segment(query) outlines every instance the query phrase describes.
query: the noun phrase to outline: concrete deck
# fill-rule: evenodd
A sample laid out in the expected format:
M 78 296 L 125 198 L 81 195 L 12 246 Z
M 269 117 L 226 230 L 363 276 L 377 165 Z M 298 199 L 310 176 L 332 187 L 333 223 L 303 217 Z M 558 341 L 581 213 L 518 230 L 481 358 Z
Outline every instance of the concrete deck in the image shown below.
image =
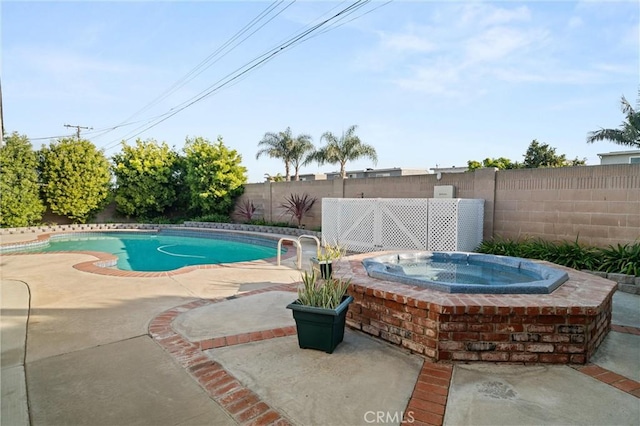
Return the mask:
M 640 424 L 640 296 L 617 292 L 614 299 L 614 327 L 589 366 L 429 364 L 419 357 L 355 331 L 347 330 L 344 341 L 332 355 L 298 348 L 291 314 L 284 305 L 295 298 L 294 285 L 299 276 L 290 258 L 279 267 L 266 263 L 197 270 L 168 278 L 108 277 L 74 270 L 72 264 L 92 259 L 88 255 L 68 254 L 0 256 L 2 300 L 2 424 L 18 425 L 85 424 L 197 425 L 226 424 L 398 424 L 402 423 L 462 425 L 495 424 Z M 306 258 L 314 251 L 307 246 Z

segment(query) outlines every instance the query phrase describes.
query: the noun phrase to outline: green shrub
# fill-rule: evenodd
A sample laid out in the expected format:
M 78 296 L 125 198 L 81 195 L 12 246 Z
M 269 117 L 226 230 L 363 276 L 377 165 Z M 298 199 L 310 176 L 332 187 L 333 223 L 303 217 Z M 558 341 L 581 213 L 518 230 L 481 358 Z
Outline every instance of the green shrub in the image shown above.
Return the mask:
M 610 273 L 621 273 L 631 275 L 640 276 L 640 243 L 611 246 L 604 248 L 586 246 L 579 243 L 577 238 L 574 242 L 565 241 L 551 242 L 539 238 L 535 239 L 528 238 L 521 240 L 497 239 L 483 241 L 475 251 L 482 253 L 518 257 L 543 260 L 580 270 L 584 269 L 594 271 L 598 270 Z
M 264 219 L 252 219 L 252 220 L 248 222 L 248 224 L 260 226 L 264 226 L 281 227 L 287 228 L 291 227 L 291 224 L 287 222 L 271 222 L 267 221 Z
M 19 227 L 35 225 L 41 222 L 45 207 L 40 197 L 40 191 L 38 183 L 38 159 L 27 137 L 14 132 L 5 139 L 5 144 L 0 147 L 0 227 Z
M 620 273 L 631 275 L 640 276 L 640 243 L 636 243 L 634 244 L 628 244 L 613 246 L 611 245 L 607 248 L 599 249 L 600 263 L 598 270 L 607 272 Z
M 227 215 L 215 213 L 211 213 L 193 218 L 192 221 L 201 222 L 205 222 L 226 223 L 231 223 L 231 218 Z

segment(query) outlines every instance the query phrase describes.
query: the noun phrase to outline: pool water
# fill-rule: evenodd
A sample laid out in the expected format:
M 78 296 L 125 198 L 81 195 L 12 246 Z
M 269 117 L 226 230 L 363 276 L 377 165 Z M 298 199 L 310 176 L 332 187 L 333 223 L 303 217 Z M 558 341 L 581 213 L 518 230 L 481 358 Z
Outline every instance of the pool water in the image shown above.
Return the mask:
M 48 245 L 22 251 L 25 252 L 94 251 L 110 253 L 118 257 L 116 268 L 123 270 L 153 272 L 169 271 L 192 265 L 231 263 L 275 257 L 277 253 L 276 242 L 264 239 L 221 236 L 214 235 L 202 237 L 156 233 L 119 233 L 98 233 L 72 234 L 53 236 Z
M 533 294 L 548 294 L 552 292 L 568 279 L 568 274 L 564 271 L 541 263 L 519 258 L 462 252 L 400 252 L 363 259 L 363 263 L 368 275 L 374 278 L 451 293 Z
M 401 269 L 404 274 L 413 278 L 452 283 L 476 285 L 504 285 L 536 281 L 540 279 L 540 276 L 534 272 L 511 268 L 499 267 L 492 264 L 469 261 L 453 261 L 447 262 L 425 259 L 423 262 L 417 262 L 409 261 L 400 265 L 387 265 L 388 270 L 395 268 Z

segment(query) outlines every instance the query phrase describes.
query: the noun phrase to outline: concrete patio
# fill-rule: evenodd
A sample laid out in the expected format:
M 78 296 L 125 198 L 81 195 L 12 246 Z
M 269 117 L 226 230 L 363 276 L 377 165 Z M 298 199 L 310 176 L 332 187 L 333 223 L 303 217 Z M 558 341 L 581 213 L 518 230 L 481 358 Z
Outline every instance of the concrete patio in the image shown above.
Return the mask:
M 92 259 L 88 254 L 4 255 L 0 257 L 2 276 L 2 396 L 1 423 L 13 425 L 180 425 L 281 424 L 307 425 L 426 424 L 467 425 L 593 424 L 640 425 L 640 296 L 619 292 L 614 295 L 614 327 L 590 364 L 583 366 L 496 364 L 432 364 L 413 354 L 355 331 L 347 330 L 343 343 L 331 354 L 297 348 L 295 325 L 285 305 L 295 298 L 294 287 L 299 275 L 291 258 L 279 266 L 266 262 L 197 270 L 178 275 L 152 278 L 103 276 L 75 270 L 71 265 Z M 314 251 L 306 249 L 306 258 Z

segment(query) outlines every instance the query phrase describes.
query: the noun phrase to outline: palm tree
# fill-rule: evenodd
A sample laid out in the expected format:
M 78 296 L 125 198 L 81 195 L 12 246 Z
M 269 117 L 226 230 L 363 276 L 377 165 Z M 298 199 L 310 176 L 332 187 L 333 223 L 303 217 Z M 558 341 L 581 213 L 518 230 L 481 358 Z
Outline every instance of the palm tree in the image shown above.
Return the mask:
M 311 136 L 307 134 L 301 134 L 291 139 L 290 154 L 291 161 L 294 171 L 294 180 L 299 181 L 299 170 L 301 166 L 309 164 L 311 162 L 310 157 L 315 150 Z
M 316 161 L 321 165 L 326 163 L 331 164 L 340 164 L 340 176 L 344 179 L 346 176 L 345 164 L 349 161 L 353 161 L 365 157 L 370 159 L 377 165 L 377 154 L 373 146 L 362 143 L 359 137 L 355 135 L 356 125 L 352 125 L 339 138 L 330 132 L 325 132 L 321 137 L 321 142 L 324 138 L 328 143 L 310 155 L 308 161 Z
M 597 131 L 589 132 L 587 139 L 588 144 L 596 141 L 607 140 L 619 145 L 636 147 L 640 148 L 640 111 L 635 110 L 623 95 L 621 102 L 621 110 L 626 116 L 626 120 L 619 129 L 606 129 L 602 128 Z M 638 104 L 640 109 L 640 90 Z
M 304 134 L 293 137 L 289 126 L 285 131 L 276 133 L 272 132 L 266 132 L 258 145 L 264 147 L 256 153 L 256 159 L 258 159 L 263 155 L 267 155 L 271 158 L 275 158 L 282 159 L 285 164 L 285 180 L 290 181 L 290 168 L 292 164 L 295 172 L 295 180 L 298 180 L 299 173 L 299 169 L 302 165 L 307 164 L 306 159 L 308 153 L 313 152 L 314 147 L 311 141 L 311 136 Z

